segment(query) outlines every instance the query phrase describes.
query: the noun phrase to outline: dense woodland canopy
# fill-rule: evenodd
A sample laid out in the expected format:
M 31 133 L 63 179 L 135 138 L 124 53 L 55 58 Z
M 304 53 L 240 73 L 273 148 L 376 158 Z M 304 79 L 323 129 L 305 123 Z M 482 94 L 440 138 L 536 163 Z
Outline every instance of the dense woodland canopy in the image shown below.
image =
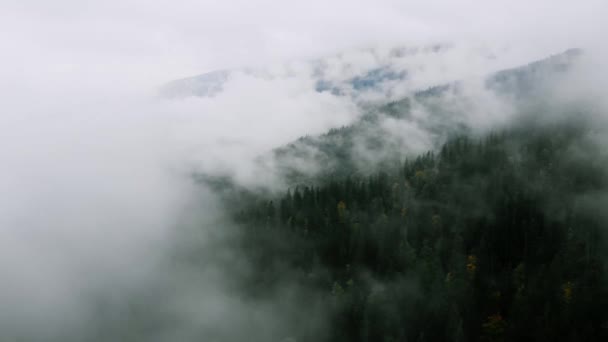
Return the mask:
M 296 184 L 280 196 L 236 191 L 226 200 L 243 232 L 240 246 L 256 268 L 249 278 L 246 287 L 251 296 L 260 296 L 279 287 L 285 279 L 294 280 L 323 297 L 332 309 L 326 341 L 575 341 L 608 340 L 608 291 L 606 275 L 606 193 L 608 182 L 605 153 L 594 139 L 595 129 L 585 120 L 576 119 L 560 123 L 523 125 L 475 138 L 462 135 L 452 137 L 437 151 L 431 151 L 392 167 L 385 165 L 368 175 L 326 177 L 306 184 Z M 299 341 L 318 340 L 305 332 L 295 338 Z

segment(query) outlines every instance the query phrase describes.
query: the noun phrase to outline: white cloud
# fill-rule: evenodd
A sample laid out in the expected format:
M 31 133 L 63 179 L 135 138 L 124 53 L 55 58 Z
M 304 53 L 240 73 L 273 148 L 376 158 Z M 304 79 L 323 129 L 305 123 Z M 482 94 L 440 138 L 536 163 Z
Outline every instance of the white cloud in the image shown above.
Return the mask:
M 454 46 L 454 53 L 404 61 L 403 68 L 415 67 L 415 87 L 481 74 L 490 69 L 514 65 L 571 47 L 602 47 L 601 34 L 607 31 L 605 1 L 591 0 L 576 4 L 570 1 L 344 1 L 245 1 L 166 1 L 0 0 L 0 91 L 2 95 L 0 102 L 0 271 L 6 280 L 0 286 L 0 305 L 15 309 L 0 316 L 0 330 L 13 326 L 9 333 L 36 330 L 24 323 L 35 322 L 41 332 L 60 332 L 84 322 L 91 294 L 113 295 L 141 285 L 165 250 L 164 240 L 193 198 L 186 175 L 190 167 L 206 170 L 232 169 L 239 180 L 249 183 L 273 176 L 252 172 L 254 158 L 260 153 L 305 134 L 313 134 L 349 122 L 358 114 L 350 100 L 316 92 L 306 66 L 296 61 L 347 53 L 328 59 L 328 73 L 342 80 L 356 74 L 355 70 L 381 62 L 384 58 L 359 52 L 358 48 L 375 47 L 382 52 L 395 45 L 418 46 L 444 41 Z M 282 77 L 264 79 L 237 73 L 225 87 L 225 91 L 212 99 L 161 100 L 154 97 L 156 88 L 167 81 L 207 71 L 246 66 L 267 66 Z

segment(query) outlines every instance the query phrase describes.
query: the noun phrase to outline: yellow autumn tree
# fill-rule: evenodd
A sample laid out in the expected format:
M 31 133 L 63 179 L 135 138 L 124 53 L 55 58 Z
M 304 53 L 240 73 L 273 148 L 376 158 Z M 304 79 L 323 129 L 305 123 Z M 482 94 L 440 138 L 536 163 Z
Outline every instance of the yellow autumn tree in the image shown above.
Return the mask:
M 343 220 L 346 214 L 346 205 L 344 201 L 339 201 L 337 205 L 338 216 L 340 220 Z
M 488 317 L 486 321 L 482 326 L 483 336 L 483 340 L 488 341 L 504 341 L 504 334 L 507 324 L 503 318 L 498 312 Z
M 476 274 L 475 273 L 477 268 L 477 257 L 474 255 L 469 255 L 467 258 L 467 262 L 466 266 L 467 272 L 471 278 L 472 277 Z
M 417 170 L 414 175 L 415 180 L 418 181 L 424 181 L 426 178 L 426 173 L 422 170 Z
M 567 304 L 568 304 L 572 301 L 573 291 L 573 286 L 572 282 L 569 281 L 562 285 L 562 300 Z
M 431 221 L 432 224 L 435 229 L 441 225 L 441 216 L 437 214 L 436 214 L 432 216 Z

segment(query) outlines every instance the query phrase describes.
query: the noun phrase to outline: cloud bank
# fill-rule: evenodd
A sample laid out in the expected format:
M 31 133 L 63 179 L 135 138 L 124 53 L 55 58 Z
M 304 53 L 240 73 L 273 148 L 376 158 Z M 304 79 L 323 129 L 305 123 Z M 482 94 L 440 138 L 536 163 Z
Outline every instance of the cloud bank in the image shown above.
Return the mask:
M 126 299 L 153 293 L 166 297 L 165 306 L 184 322 L 157 334 L 158 341 L 189 336 L 190 328 L 236 317 L 246 333 L 257 325 L 291 323 L 279 320 L 282 315 L 294 320 L 298 314 L 285 315 L 297 295 L 279 294 L 261 305 L 259 321 L 247 322 L 258 306 L 241 302 L 223 286 L 248 268 L 231 250 L 210 247 L 211 237 L 224 224 L 214 196 L 192 185 L 191 172 L 229 173 L 244 185 L 271 184 L 276 180 L 271 171 L 255 168 L 255 158 L 302 135 L 317 134 L 355 121 L 362 113 L 354 99 L 316 91 L 310 60 L 323 60 L 326 75 L 338 84 L 377 64 L 384 65 L 394 46 L 417 47 L 440 43 L 452 47 L 449 53 L 410 59 L 395 65 L 412 71 L 413 84 L 395 85 L 392 95 L 370 96 L 372 100 L 390 99 L 411 90 L 516 65 L 576 46 L 602 53 L 599 33 L 608 31 L 604 19 L 607 9 L 604 1 L 588 1 L 578 6 L 565 1 L 511 2 L 433 1 L 420 4 L 398 1 L 277 2 L 273 1 L 183 1 L 178 4 L 170 1 L 3 1 L 0 19 L 1 64 L 0 171 L 0 270 L 5 280 L 0 286 L 0 303 L 5 309 L 0 316 L 0 329 L 5 337 L 31 340 L 76 339 L 104 335 L 97 331 L 107 323 L 112 331 L 125 322 L 100 319 L 127 311 Z M 238 69 L 244 67 L 268 69 L 273 77 L 257 77 L 237 72 L 214 98 L 161 99 L 155 91 L 168 81 L 220 69 Z M 201 245 L 214 251 L 208 274 L 190 280 L 189 270 L 167 267 L 184 227 L 202 227 Z M 238 340 L 244 336 L 219 328 L 216 338 Z M 232 265 L 243 263 L 243 270 L 221 272 L 222 262 Z M 587 83 L 588 78 L 573 80 L 572 87 Z M 218 261 L 216 255 L 226 252 L 229 261 Z

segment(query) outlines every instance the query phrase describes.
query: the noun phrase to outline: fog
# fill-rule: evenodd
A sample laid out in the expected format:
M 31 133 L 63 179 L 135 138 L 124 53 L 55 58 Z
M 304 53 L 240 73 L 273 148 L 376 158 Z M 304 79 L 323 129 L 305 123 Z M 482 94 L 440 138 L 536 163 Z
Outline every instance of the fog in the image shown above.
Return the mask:
M 153 335 L 158 341 L 191 340 L 200 335 L 219 340 L 267 340 L 276 335 L 288 337 L 300 314 L 321 314 L 322 308 L 311 304 L 303 313 L 294 308 L 303 295 L 293 283 L 261 304 L 244 301 L 227 286 L 252 270 L 245 259 L 224 244 L 234 233 L 223 218 L 222 209 L 213 194 L 192 180 L 192 173 L 229 174 L 243 186 L 282 187 L 272 167 L 260 169 L 256 158 L 301 136 L 318 134 L 353 122 L 362 115 L 360 98 L 315 91 L 309 61 L 323 60 L 331 77 L 341 81 L 384 61 L 385 52 L 395 47 L 449 46 L 447 53 L 407 58 L 403 67 L 417 66 L 409 84 L 368 96 L 367 101 L 393 100 L 405 93 L 456 80 L 475 78 L 500 69 L 520 65 L 578 46 L 596 61 L 604 54 L 601 33 L 608 31 L 605 19 L 608 9 L 604 1 L 538 1 L 480 2 L 470 1 L 428 1 L 423 4 L 399 1 L 309 1 L 305 2 L 247 1 L 72 1 L 0 0 L 0 89 L 2 93 L 0 123 L 0 272 L 4 275 L 0 288 L 0 339 L 21 338 L 28 340 L 79 339 L 99 335 L 98 329 L 120 329 L 120 323 L 103 321 L 106 316 L 123 317 L 127 298 L 156 294 L 163 299 L 149 311 L 165 313 L 180 322 Z M 247 67 L 270 71 L 267 78 L 237 73 L 215 97 L 162 98 L 157 91 L 169 81 L 221 69 L 236 70 Z M 509 108 L 485 96 L 467 120 L 480 127 L 489 127 L 510 115 Z M 602 98 L 595 84 L 605 84 L 594 68 L 560 89 L 564 97 L 582 94 Z M 202 248 L 208 264 L 202 274 L 194 276 L 188 266 L 171 266 L 177 249 Z M 424 133 L 404 127 L 418 151 L 430 146 Z M 389 123 L 387 129 L 397 135 L 401 131 Z M 259 326 L 267 327 L 268 334 L 259 331 Z

